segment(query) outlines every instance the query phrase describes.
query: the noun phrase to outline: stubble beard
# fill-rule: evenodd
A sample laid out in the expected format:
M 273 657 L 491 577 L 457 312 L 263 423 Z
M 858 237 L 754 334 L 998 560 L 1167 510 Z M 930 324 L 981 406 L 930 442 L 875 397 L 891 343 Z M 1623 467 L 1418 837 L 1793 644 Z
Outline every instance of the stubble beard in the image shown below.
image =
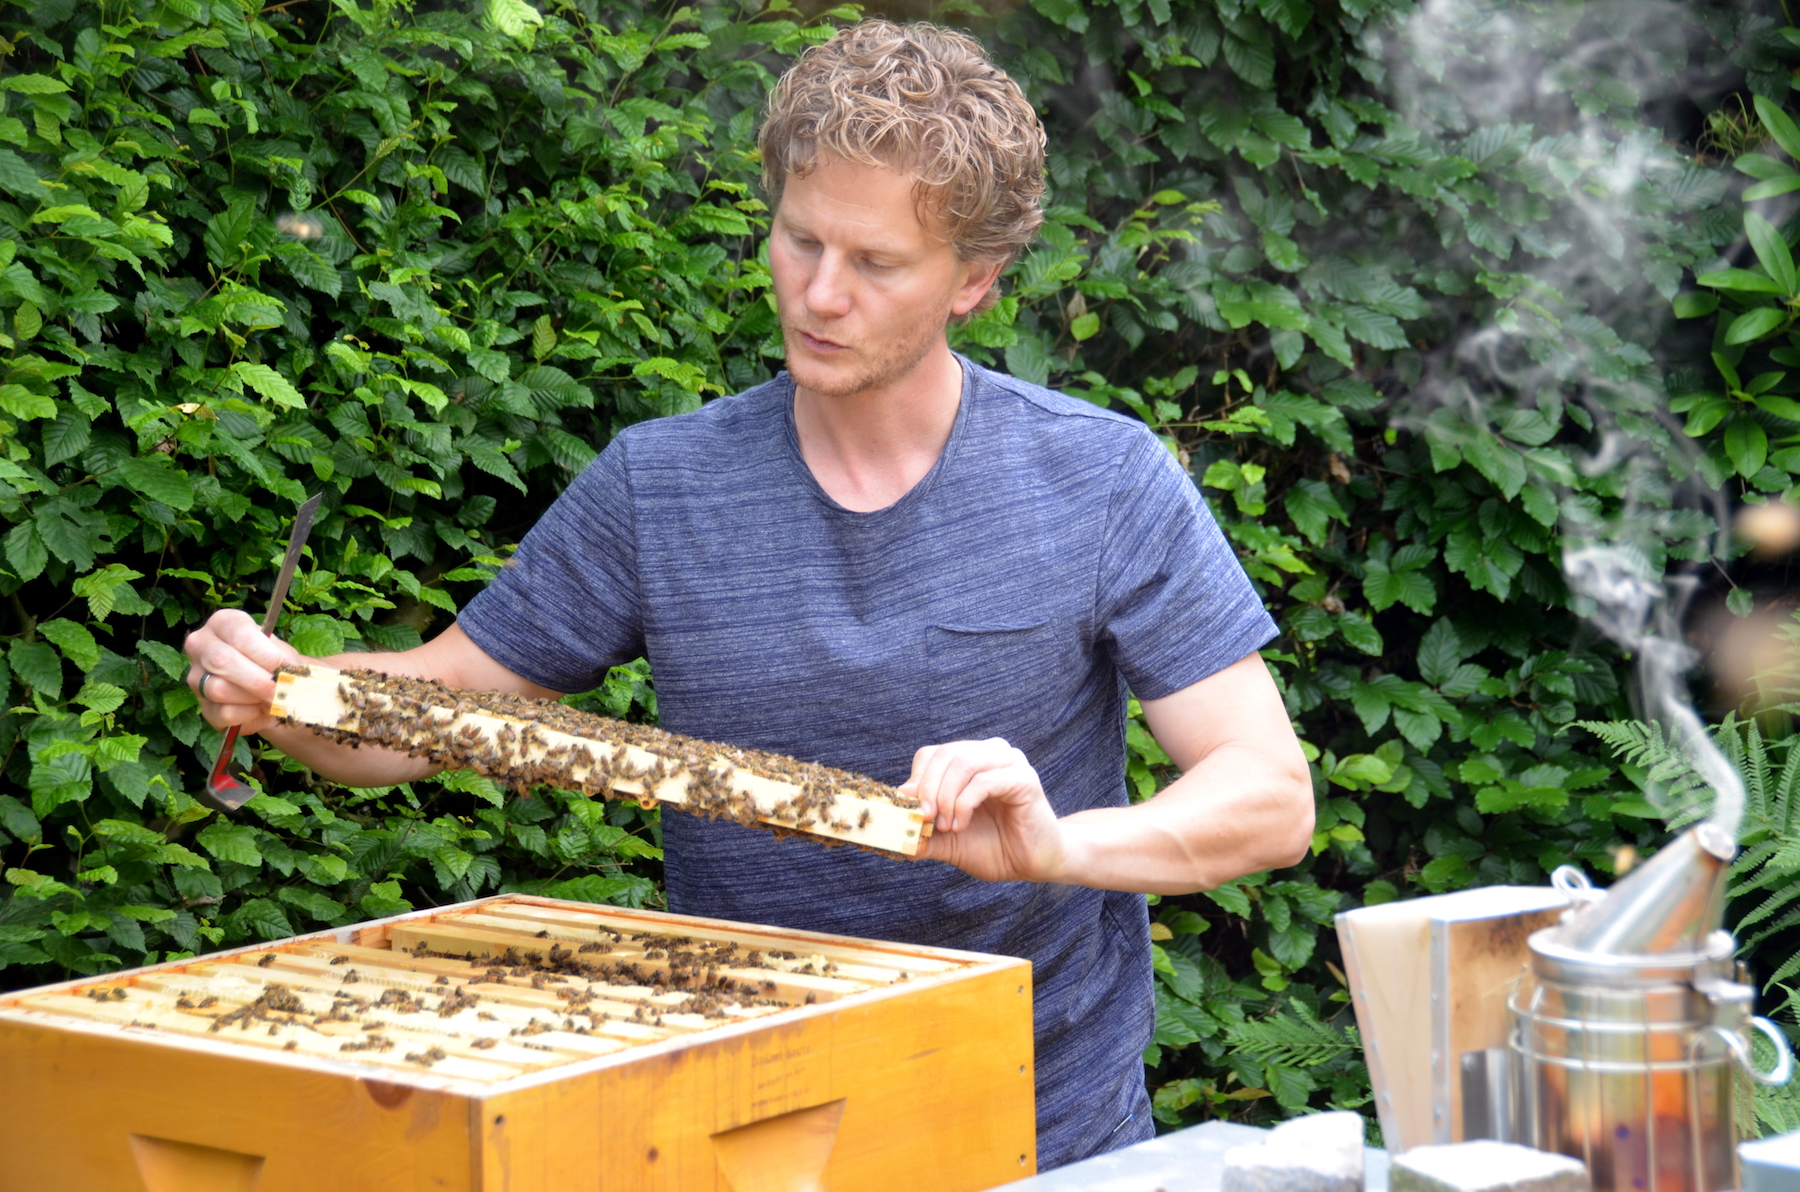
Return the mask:
M 888 341 L 873 353 L 860 346 L 851 349 L 863 364 L 847 373 L 828 367 L 813 368 L 814 361 L 803 356 L 798 359 L 791 346 L 797 339 L 797 328 L 783 320 L 784 342 L 789 345 L 786 357 L 789 372 L 796 385 L 826 398 L 839 399 L 887 387 L 905 378 L 923 361 L 944 331 L 944 324 L 913 337 Z

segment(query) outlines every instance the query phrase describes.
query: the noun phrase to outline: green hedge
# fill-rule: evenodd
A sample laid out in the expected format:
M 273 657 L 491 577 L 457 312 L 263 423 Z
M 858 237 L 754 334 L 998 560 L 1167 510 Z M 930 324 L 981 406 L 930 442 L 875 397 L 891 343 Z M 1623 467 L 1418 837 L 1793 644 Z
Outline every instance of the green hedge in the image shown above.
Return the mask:
M 1 983 L 21 985 L 514 888 L 637 904 L 658 899 L 655 818 L 547 790 L 525 800 L 465 775 L 388 790 L 344 790 L 248 743 L 239 753 L 265 792 L 229 821 L 193 800 L 218 742 L 185 688 L 179 638 L 219 605 L 261 610 L 295 500 L 321 489 L 326 501 L 280 631 L 305 652 L 402 648 L 443 627 L 560 489 L 620 427 L 754 384 L 779 367 L 751 135 L 762 95 L 786 60 L 854 12 L 559 4 L 186 0 L 43 1 L 0 8 L 0 316 L 7 715 L 0 722 Z M 1717 525 L 1681 493 L 1694 476 L 1743 500 L 1788 491 L 1800 466 L 1780 380 L 1725 386 L 1718 373 L 1764 350 L 1685 279 L 1725 267 L 1745 217 L 1722 156 L 1758 142 L 1757 123 L 1718 98 L 1746 86 L 1781 104 L 1796 50 L 1770 16 L 1695 2 L 1687 25 L 1619 3 L 1536 9 L 1536 28 L 1451 3 L 1420 12 L 1393 0 L 1037 0 L 1002 17 L 956 9 L 1022 81 L 1050 124 L 1052 207 L 1041 245 L 1012 270 L 1001 306 L 953 332 L 961 351 L 1147 420 L 1190 465 L 1285 630 L 1271 655 L 1317 770 L 1319 833 L 1306 863 L 1158 905 L 1159 1030 L 1150 1058 L 1160 1120 L 1274 1114 L 1368 1099 L 1328 924 L 1346 906 L 1489 881 L 1536 882 L 1565 859 L 1607 872 L 1614 846 L 1654 847 L 1662 828 L 1642 789 L 1572 722 L 1625 715 L 1621 662 L 1576 616 L 1559 567 L 1565 534 L 1583 529 L 1644 539 L 1657 566 L 1703 561 Z M 577 701 L 640 718 L 655 715 L 648 670 L 637 665 Z M 1132 780 L 1146 796 L 1167 776 L 1167 760 L 1134 724 Z M 1585 471 L 1581 463 L 1609 431 L 1635 443 L 1634 467 Z M 1711 414 L 1671 430 L 1668 396 Z M 1591 52 L 1611 36 L 1635 42 L 1637 57 Z

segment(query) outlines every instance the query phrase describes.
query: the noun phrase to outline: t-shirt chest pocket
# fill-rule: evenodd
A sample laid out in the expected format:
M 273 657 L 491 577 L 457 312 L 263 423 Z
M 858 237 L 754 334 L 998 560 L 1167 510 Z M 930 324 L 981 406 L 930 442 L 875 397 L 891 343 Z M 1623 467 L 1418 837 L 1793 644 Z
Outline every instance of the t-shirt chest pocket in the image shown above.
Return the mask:
M 1012 623 L 930 626 L 927 630 L 926 653 L 931 719 L 938 741 L 1002 737 L 1029 753 L 1074 693 L 1080 675 L 1073 674 L 1052 620 L 1022 620 Z

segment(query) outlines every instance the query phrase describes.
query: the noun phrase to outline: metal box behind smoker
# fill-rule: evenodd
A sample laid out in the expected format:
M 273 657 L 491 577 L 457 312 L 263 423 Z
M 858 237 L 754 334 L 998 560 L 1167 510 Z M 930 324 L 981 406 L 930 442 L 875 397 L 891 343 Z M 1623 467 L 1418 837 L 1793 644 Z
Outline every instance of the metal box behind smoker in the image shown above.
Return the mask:
M 1395 1154 L 1416 1146 L 1509 1135 L 1503 1118 L 1507 1104 L 1507 995 L 1526 968 L 1530 932 L 1555 924 L 1569 899 L 1553 888 L 1493 886 L 1357 909 L 1337 915 L 1337 927 L 1385 1141 Z
M 509 895 L 228 952 L 0 997 L 0 1192 L 500 1192 L 662 1189 L 762 1192 L 800 1188 L 978 1190 L 1035 1171 L 1030 964 L 1014 959 Z

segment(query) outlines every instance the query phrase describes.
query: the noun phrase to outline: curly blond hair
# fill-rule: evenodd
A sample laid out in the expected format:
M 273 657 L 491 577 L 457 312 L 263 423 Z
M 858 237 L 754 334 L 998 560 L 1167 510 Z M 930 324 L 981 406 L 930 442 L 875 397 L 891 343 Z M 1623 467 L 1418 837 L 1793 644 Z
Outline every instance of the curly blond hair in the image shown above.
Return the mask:
M 1034 239 L 1043 219 L 1045 131 L 1018 84 L 991 62 L 982 46 L 966 34 L 928 24 L 869 20 L 844 29 L 830 41 L 808 49 L 772 90 L 759 139 L 763 183 L 772 204 L 778 205 L 788 176 L 804 177 L 816 169 L 821 152 L 861 165 L 900 169 L 916 178 L 920 200 L 942 221 L 952 244 L 963 260 L 1008 264 Z M 992 289 L 977 309 L 987 309 L 998 299 Z

